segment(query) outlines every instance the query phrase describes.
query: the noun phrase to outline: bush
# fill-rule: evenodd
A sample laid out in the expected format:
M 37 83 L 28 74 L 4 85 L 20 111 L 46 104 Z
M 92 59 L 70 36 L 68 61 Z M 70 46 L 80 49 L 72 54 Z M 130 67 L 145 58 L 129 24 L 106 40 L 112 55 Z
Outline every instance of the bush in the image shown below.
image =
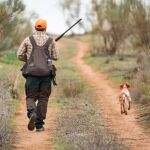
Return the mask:
M 80 81 L 74 80 L 67 80 L 62 83 L 64 83 L 62 91 L 63 91 L 63 95 L 66 97 L 77 97 L 83 92 L 84 88 L 84 83 Z
M 9 149 L 10 144 L 11 146 L 12 138 L 11 134 L 12 130 L 12 125 L 13 121 L 12 119 L 14 116 L 16 104 L 16 99 L 18 95 L 18 93 L 17 89 L 18 89 L 17 85 L 18 85 L 17 83 L 19 75 L 17 77 L 16 72 L 16 70 L 14 69 L 13 71 L 7 72 L 3 75 L 1 76 L 0 85 L 0 120 L 0 150 L 2 146 L 2 149 Z M 4 76 L 5 74 L 5 78 Z
M 145 104 L 150 103 L 150 91 L 149 93 L 150 89 L 150 68 L 149 70 L 150 62 L 150 56 L 149 56 L 144 53 L 140 53 L 137 58 L 138 68 L 136 75 L 134 76 L 132 92 L 133 96 L 134 99 L 142 104 Z M 141 83 L 139 84 L 138 85 L 137 87 L 137 82 L 138 83 Z
M 11 97 L 15 99 L 18 98 L 19 95 L 18 90 L 18 86 L 17 88 L 18 84 L 18 79 L 19 75 L 20 74 L 16 75 L 16 72 L 12 72 L 14 71 L 10 72 L 7 74 L 7 79 L 6 77 L 7 83 L 8 88 L 9 86 L 11 96 L 13 96 Z
M 143 72 L 138 72 L 138 75 L 137 73 L 135 80 L 134 78 L 132 85 L 133 83 L 133 86 L 131 90 L 132 90 L 132 96 L 134 99 L 142 104 L 145 104 L 150 102 L 150 91 L 149 93 L 150 89 L 150 76 L 149 72 L 145 71 L 141 71 Z M 137 87 L 137 82 L 138 83 L 141 83 L 139 84 L 138 85 Z
M 150 127 L 150 75 L 149 71 L 140 71 L 142 72 L 138 72 L 138 75 L 137 73 L 136 77 L 133 81 L 133 86 L 131 90 L 132 97 L 136 102 L 140 104 L 138 108 L 138 117 L 139 115 L 138 119 L 142 122 L 141 123 L 147 126 L 148 127 Z
M 0 95 L 0 147 L 3 147 L 3 149 L 6 149 L 10 143 L 9 139 L 10 139 L 9 127 L 9 123 L 10 119 L 12 116 L 12 112 L 10 112 L 9 103 L 12 100 L 9 88 L 7 87 L 7 83 L 3 82 L 5 81 L 0 81 L 0 92 L 1 90 Z

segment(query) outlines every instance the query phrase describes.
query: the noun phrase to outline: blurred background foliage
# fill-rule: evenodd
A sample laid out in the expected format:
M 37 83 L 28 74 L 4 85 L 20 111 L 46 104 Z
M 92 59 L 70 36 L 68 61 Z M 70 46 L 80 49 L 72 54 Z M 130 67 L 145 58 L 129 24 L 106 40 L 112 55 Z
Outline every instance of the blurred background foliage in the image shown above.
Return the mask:
M 88 5 L 84 7 L 86 10 L 84 15 L 85 15 L 84 21 L 81 25 L 81 26 L 87 33 L 87 25 L 91 24 L 90 25 L 89 29 L 88 27 L 88 32 L 93 33 L 93 41 L 95 42 L 95 38 L 98 40 L 96 44 L 94 42 L 93 49 L 104 53 L 110 55 L 114 55 L 118 52 L 120 47 L 125 41 L 127 39 L 132 36 L 135 39 L 133 44 L 136 45 L 144 51 L 144 52 L 149 53 L 150 49 L 150 27 L 149 29 L 150 23 L 150 7 L 149 2 L 148 4 L 146 0 L 89 0 Z M 67 25 L 70 26 L 74 20 L 76 18 L 80 18 L 78 17 L 83 16 L 83 10 L 84 1 L 78 0 L 63 0 L 59 2 L 59 5 L 64 15 L 64 19 L 65 19 Z
M 18 46 L 25 37 L 26 36 L 30 34 L 32 30 L 32 26 L 30 20 L 30 18 L 27 18 L 24 16 L 25 6 L 21 0 L 6 0 L 8 1 L 4 1 L 0 2 L 0 42 L 0 51 L 3 51 L 12 49 L 16 46 Z

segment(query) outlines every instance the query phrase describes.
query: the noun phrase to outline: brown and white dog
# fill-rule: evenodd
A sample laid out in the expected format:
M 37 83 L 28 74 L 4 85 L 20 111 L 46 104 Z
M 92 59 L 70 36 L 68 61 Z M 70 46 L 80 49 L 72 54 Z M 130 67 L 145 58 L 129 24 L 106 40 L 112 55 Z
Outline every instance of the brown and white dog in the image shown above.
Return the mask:
M 130 86 L 128 83 L 122 83 L 120 86 L 121 92 L 119 96 L 119 100 L 121 109 L 121 114 L 125 113 L 127 116 L 127 111 L 125 109 L 125 104 L 124 106 L 125 101 L 125 97 L 128 101 L 128 110 L 132 109 L 131 108 L 131 98 L 129 90 L 128 90 Z

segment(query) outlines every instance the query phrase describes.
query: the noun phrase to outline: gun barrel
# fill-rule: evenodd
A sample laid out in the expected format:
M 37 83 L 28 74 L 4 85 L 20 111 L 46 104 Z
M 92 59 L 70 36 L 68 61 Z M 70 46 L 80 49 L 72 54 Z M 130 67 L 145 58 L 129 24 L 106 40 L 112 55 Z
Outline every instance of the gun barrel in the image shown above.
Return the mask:
M 70 30 L 83 19 L 80 19 L 75 23 L 68 29 L 54 40 L 57 42 L 59 40 Z

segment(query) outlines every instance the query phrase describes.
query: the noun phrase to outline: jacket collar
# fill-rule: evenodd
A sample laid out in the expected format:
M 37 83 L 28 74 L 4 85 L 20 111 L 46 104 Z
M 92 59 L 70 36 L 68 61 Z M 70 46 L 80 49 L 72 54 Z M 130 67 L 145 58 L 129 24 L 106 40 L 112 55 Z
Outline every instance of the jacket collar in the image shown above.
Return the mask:
M 35 31 L 35 33 L 33 34 L 38 35 L 45 35 L 46 33 L 46 31 Z

